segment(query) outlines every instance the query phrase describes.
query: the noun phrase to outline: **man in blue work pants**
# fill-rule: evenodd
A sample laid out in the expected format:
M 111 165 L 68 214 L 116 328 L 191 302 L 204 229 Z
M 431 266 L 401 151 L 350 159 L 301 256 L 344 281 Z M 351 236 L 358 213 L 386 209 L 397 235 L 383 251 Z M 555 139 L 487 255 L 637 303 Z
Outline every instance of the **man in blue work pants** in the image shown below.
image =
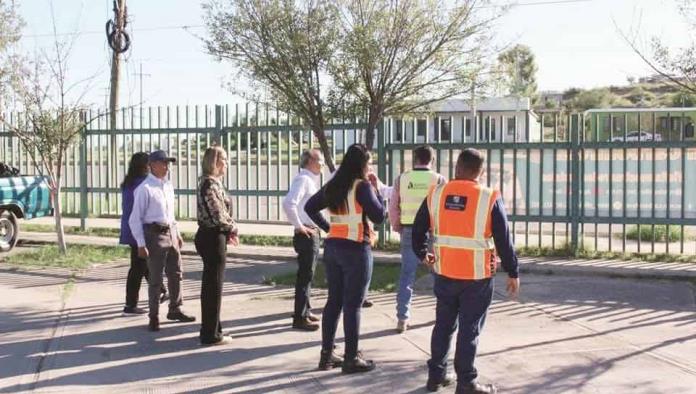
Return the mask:
M 431 339 L 431 358 L 428 362 L 429 376 L 434 380 L 439 381 L 445 378 L 449 350 L 452 337 L 455 330 L 459 327 L 457 334 L 457 343 L 454 368 L 459 381 L 474 382 L 478 376 L 474 363 L 478 342 L 478 338 L 484 325 L 488 308 L 492 300 L 493 286 L 492 278 L 480 280 L 454 280 L 435 274 L 434 291 L 437 298 L 436 313 L 436 321 Z

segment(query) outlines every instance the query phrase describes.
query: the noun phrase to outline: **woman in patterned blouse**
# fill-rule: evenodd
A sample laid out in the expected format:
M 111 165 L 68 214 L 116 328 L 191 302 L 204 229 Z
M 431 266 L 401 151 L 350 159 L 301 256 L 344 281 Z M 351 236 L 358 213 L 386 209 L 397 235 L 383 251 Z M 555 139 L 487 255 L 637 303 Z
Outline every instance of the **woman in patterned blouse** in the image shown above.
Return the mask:
M 198 253 L 202 258 L 204 266 L 202 276 L 201 299 L 201 321 L 200 340 L 202 345 L 220 345 L 229 343 L 230 338 L 223 335 L 220 320 L 221 299 L 225 268 L 227 243 L 233 246 L 238 245 L 237 227 L 232 215 L 231 201 L 227 196 L 221 181 L 226 171 L 227 163 L 226 153 L 220 146 L 212 146 L 205 151 L 202 163 L 202 169 L 203 175 L 200 180 L 197 198 L 197 215 L 199 228 L 195 237 L 195 245 Z

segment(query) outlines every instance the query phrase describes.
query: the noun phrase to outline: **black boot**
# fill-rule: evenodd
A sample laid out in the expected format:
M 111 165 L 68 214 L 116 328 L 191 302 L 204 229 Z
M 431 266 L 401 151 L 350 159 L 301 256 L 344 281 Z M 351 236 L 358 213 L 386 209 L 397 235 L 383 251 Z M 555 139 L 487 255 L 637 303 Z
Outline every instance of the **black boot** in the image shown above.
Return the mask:
M 437 392 L 441 388 L 446 387 L 450 385 L 455 381 L 454 377 L 450 375 L 446 375 L 445 377 L 438 379 L 433 379 L 429 378 L 427 382 L 426 387 L 429 392 Z
M 357 356 L 351 360 L 345 360 L 342 367 L 342 371 L 344 374 L 348 374 L 368 372 L 374 370 L 376 366 L 373 360 L 366 360 L 361 357 L 363 356 Z
M 333 350 L 328 352 L 323 350 L 321 352 L 319 365 L 318 368 L 325 371 L 334 368 L 340 367 L 344 364 L 344 359 L 333 352 Z
M 483 384 L 476 382 L 470 382 L 472 383 L 458 384 L 455 393 L 458 394 L 493 394 L 497 393 L 497 387 L 492 384 Z

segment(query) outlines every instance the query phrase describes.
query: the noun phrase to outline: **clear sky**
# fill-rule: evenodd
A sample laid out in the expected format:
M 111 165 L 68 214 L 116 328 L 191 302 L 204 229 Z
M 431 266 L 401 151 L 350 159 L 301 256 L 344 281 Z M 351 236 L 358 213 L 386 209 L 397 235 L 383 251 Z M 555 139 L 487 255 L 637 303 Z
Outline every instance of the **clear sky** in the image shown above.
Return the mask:
M 676 0 L 520 0 L 494 26 L 499 45 L 521 43 L 530 46 L 534 52 L 539 68 L 538 79 L 540 90 L 562 90 L 572 87 L 592 87 L 612 84 L 623 85 L 629 76 L 637 77 L 652 74 L 619 36 L 616 25 L 627 31 L 638 27 L 644 41 L 656 35 L 675 47 L 688 41 L 689 31 L 677 12 Z M 127 0 L 133 44 L 127 55 L 123 75 L 122 105 L 133 105 L 139 101 L 140 64 L 143 64 L 143 96 L 147 105 L 225 104 L 240 100 L 223 88 L 223 82 L 232 82 L 230 66 L 218 62 L 206 54 L 198 36 L 206 35 L 202 19 L 201 0 Z M 58 33 L 78 32 L 70 64 L 72 79 L 81 79 L 96 74 L 93 86 L 87 97 L 88 102 L 103 106 L 109 83 L 109 52 L 104 33 L 104 23 L 113 16 L 111 0 L 53 0 Z M 33 52 L 53 43 L 50 0 L 20 0 L 20 12 L 27 23 L 21 43 L 24 50 Z

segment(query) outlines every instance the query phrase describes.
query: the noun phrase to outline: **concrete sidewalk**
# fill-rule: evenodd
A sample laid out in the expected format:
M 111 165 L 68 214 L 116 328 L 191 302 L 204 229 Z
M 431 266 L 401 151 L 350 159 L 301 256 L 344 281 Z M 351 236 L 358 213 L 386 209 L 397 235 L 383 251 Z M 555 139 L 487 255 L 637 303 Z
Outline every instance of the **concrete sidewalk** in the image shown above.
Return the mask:
M 425 393 L 426 364 L 436 301 L 427 290 L 413 299 L 411 329 L 402 335 L 396 334 L 394 293 L 371 293 L 375 307 L 363 310 L 360 346 L 366 356 L 377 361 L 377 370 L 367 374 L 346 376 L 337 371 L 317 372 L 321 332 L 301 332 L 290 329 L 293 288 L 261 285 L 263 277 L 296 269 L 294 262 L 229 257 L 223 294 L 222 325 L 233 337 L 232 345 L 221 347 L 199 347 L 198 338 L 199 322 L 188 324 L 163 323 L 161 332 L 151 333 L 146 330 L 146 316 L 121 316 L 127 261 L 94 267 L 77 275 L 64 270 L 18 270 L 0 266 L 0 392 L 152 392 L 175 393 L 191 392 L 270 393 Z M 495 295 L 481 339 L 477 361 L 481 381 L 497 383 L 503 393 L 689 393 L 696 387 L 696 310 L 693 285 L 687 282 L 623 279 L 524 275 L 519 303 L 505 299 L 503 276 L 498 275 Z M 199 300 L 201 261 L 195 256 L 184 257 L 184 310 L 200 318 Z M 314 291 L 313 306 L 324 305 L 325 292 Z M 342 352 L 342 329 L 339 322 L 337 341 Z M 453 387 L 442 392 L 453 393 Z
M 575 275 L 594 275 L 616 277 L 642 277 L 668 279 L 678 279 L 691 280 L 696 279 L 696 263 L 668 263 L 637 261 L 607 260 L 599 259 L 595 260 L 564 258 L 536 258 L 524 257 L 519 259 L 521 272 L 525 273 Z M 294 261 L 297 255 L 292 247 L 278 247 L 242 245 L 235 248 L 230 248 L 229 257 L 256 259 L 265 259 L 271 261 Z M 119 242 L 117 238 L 74 235 L 66 235 L 66 242 L 76 244 L 115 245 Z M 21 232 L 19 241 L 39 243 L 56 243 L 56 234 L 48 233 Z M 375 263 L 387 263 L 400 264 L 400 254 L 386 252 L 373 251 Z M 196 255 L 194 245 L 189 242 L 184 245 L 183 254 Z

